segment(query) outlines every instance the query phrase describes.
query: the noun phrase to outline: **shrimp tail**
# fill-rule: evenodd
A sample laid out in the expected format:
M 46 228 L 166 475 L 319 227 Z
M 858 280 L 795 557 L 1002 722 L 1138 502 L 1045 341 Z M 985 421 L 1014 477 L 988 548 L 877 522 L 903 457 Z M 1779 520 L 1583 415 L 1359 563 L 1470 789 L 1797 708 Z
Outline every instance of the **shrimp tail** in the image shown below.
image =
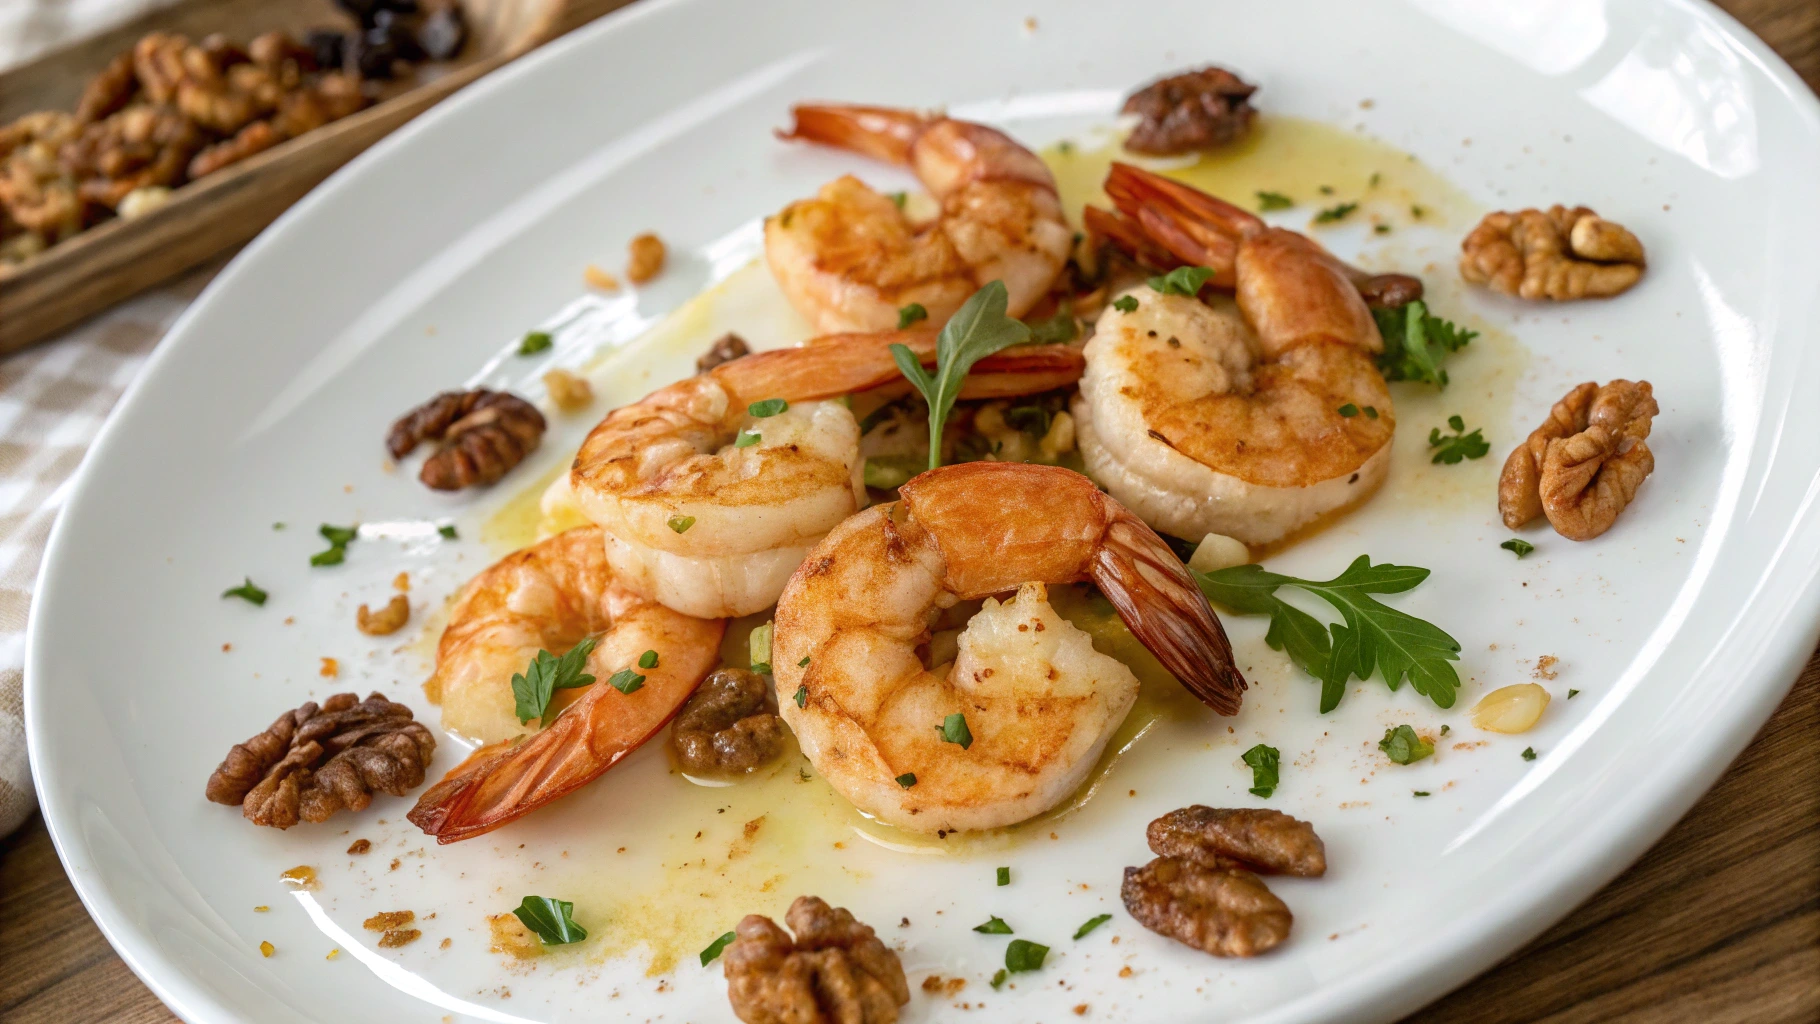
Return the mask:
M 1148 526 L 1121 506 L 1115 509 L 1089 574 L 1142 644 L 1201 701 L 1221 715 L 1237 714 L 1247 683 L 1235 663 L 1229 639 L 1205 597 L 1190 574 L 1166 543 Z
M 789 131 L 777 131 L 778 138 L 791 141 L 805 141 L 837 147 L 899 165 L 909 165 L 912 145 L 931 123 L 933 119 L 916 111 L 892 108 L 836 104 L 799 104 L 792 108 L 793 124 Z

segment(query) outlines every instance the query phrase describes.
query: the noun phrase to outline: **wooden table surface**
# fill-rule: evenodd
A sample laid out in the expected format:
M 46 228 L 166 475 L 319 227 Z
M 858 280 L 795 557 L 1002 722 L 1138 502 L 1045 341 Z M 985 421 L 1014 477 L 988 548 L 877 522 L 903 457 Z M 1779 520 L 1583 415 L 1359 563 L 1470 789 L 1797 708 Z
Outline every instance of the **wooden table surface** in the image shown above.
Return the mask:
M 1410 1019 L 1453 1024 L 1604 1024 L 1812 1024 L 1820 1019 L 1820 655 L 1815 655 L 1784 704 L 1713 790 L 1636 865 L 1534 942 L 1485 974 Z M 35 815 L 16 834 L 0 843 L 0 1022 L 163 1024 L 176 1019 L 129 971 L 87 916 L 64 874 L 40 817 Z M 1814 89 L 1820 90 L 1820 0 L 1721 0 L 1720 4 L 1783 55 Z

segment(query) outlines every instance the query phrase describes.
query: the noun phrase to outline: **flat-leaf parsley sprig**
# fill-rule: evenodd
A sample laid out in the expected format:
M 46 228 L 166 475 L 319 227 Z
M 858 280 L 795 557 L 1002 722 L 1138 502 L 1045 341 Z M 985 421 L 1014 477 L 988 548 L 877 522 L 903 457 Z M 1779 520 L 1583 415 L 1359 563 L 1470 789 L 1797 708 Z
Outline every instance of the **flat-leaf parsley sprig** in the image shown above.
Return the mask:
M 513 674 L 511 685 L 515 700 L 515 711 L 522 723 L 544 715 L 556 689 L 580 687 L 595 683 L 595 677 L 582 671 L 596 641 L 591 638 L 583 640 L 560 657 L 541 649 L 521 674 Z
M 1443 390 L 1450 381 L 1441 364 L 1444 358 L 1468 344 L 1480 332 L 1459 328 L 1452 322 L 1430 315 L 1424 303 L 1418 300 L 1396 308 L 1376 308 L 1372 310 L 1384 342 L 1384 350 L 1375 360 L 1386 380 L 1406 380 L 1430 383 Z
M 1453 662 L 1459 660 L 1460 642 L 1434 624 L 1383 604 L 1370 595 L 1401 593 L 1415 588 L 1431 574 L 1426 568 L 1373 563 L 1363 554 L 1338 576 L 1328 581 L 1312 581 L 1270 572 L 1256 564 L 1194 574 L 1208 599 L 1240 612 L 1271 616 L 1266 642 L 1274 649 L 1286 651 L 1293 662 L 1322 682 L 1320 710 L 1323 714 L 1338 707 L 1349 678 L 1368 679 L 1376 669 L 1393 691 L 1407 678 L 1416 690 L 1442 708 L 1452 707 L 1460 684 Z M 1327 625 L 1275 595 L 1284 586 L 1300 589 L 1323 599 L 1341 613 L 1343 622 Z
M 941 434 L 967 373 L 976 362 L 999 351 L 1029 341 L 1030 327 L 1007 315 L 1008 293 L 1003 282 L 994 280 L 970 297 L 941 330 L 938 338 L 936 367 L 933 374 L 924 369 L 913 351 L 900 343 L 891 345 L 892 357 L 905 376 L 923 396 L 929 405 L 929 469 L 937 468 L 941 461 Z

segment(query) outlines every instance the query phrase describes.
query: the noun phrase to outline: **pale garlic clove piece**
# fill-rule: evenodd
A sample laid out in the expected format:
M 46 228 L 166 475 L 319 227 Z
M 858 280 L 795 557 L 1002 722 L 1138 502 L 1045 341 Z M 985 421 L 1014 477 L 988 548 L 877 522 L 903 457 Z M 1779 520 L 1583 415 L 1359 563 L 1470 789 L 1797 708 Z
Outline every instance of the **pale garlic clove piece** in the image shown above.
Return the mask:
M 1471 715 L 1474 726 L 1482 730 L 1506 734 L 1524 733 L 1534 726 L 1550 702 L 1550 695 L 1546 689 L 1536 683 L 1522 683 L 1503 687 L 1486 694 L 1473 708 Z
M 1187 563 L 1188 568 L 1199 572 L 1208 573 L 1250 563 L 1251 557 L 1247 546 L 1242 542 L 1229 536 L 1209 532 L 1196 548 Z

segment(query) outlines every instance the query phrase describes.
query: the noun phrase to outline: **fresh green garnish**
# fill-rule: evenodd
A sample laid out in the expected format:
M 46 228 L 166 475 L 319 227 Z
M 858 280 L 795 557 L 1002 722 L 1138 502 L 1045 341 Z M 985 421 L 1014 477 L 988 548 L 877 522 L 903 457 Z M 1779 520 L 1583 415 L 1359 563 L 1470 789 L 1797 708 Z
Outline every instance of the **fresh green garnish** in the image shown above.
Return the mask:
M 807 667 L 811 662 L 811 656 L 804 656 L 798 663 L 798 667 Z
M 1439 731 L 1439 735 L 1444 736 L 1448 734 L 1451 730 L 1450 724 L 1443 724 Z
M 734 442 L 734 448 L 745 448 L 758 444 L 762 439 L 762 434 L 755 431 L 740 431 Z
M 557 900 L 549 897 L 527 896 L 512 913 L 546 945 L 562 945 L 583 941 L 587 936 L 587 931 L 572 919 L 573 905 L 570 901 Z
M 446 524 L 438 526 L 438 533 L 443 539 L 450 540 L 455 540 L 459 539 L 456 527 L 451 524 Z
M 1165 275 L 1149 277 L 1146 282 L 1151 289 L 1163 294 L 1191 297 L 1197 296 L 1200 289 L 1214 273 L 1212 269 L 1204 266 L 1184 266 L 1173 269 Z
M 1490 452 L 1490 445 L 1482 438 L 1482 428 L 1476 428 L 1468 434 L 1464 432 L 1464 421 L 1460 415 L 1451 415 L 1447 423 L 1454 433 L 1450 435 L 1442 435 L 1439 428 L 1433 428 L 1429 437 L 1429 446 L 1436 449 L 1431 460 L 1433 464 L 1457 464 L 1464 459 L 1479 459 Z
M 1131 295 L 1123 295 L 1112 301 L 1112 307 L 1122 313 L 1129 313 L 1134 311 L 1138 308 L 1139 303 L 1136 297 Z
M 286 528 L 286 524 L 283 522 L 274 522 L 271 528 L 275 531 L 281 531 Z
M 923 396 L 929 405 L 929 469 L 938 468 L 941 458 L 941 434 L 968 370 L 979 360 L 1008 347 L 1028 341 L 1030 328 L 1006 315 L 1008 292 L 1002 281 L 992 281 L 969 298 L 941 331 L 937 343 L 937 363 L 933 375 L 923 369 L 916 355 L 905 345 L 893 344 L 890 351 L 901 372 Z
M 728 931 L 715 940 L 700 953 L 700 963 L 704 967 L 720 956 L 726 947 L 736 940 L 736 932 Z
M 342 564 L 345 560 L 346 550 L 345 546 L 332 546 L 328 549 L 312 555 L 309 563 L 314 567 L 324 567 Z
M 1346 403 L 1339 407 L 1337 411 L 1340 416 L 1344 418 L 1352 418 L 1360 415 L 1360 410 L 1358 406 L 1352 403 Z
M 906 773 L 896 777 L 895 781 L 903 788 L 907 789 L 912 787 L 916 784 L 917 779 L 914 773 Z
M 1531 747 L 1526 747 L 1521 755 L 1524 760 L 1529 761 L 1535 761 L 1538 755 Z
M 1385 223 L 1378 223 L 1373 226 L 1374 233 L 1381 234 L 1388 234 L 1392 230 L 1390 225 Z
M 903 191 L 897 191 L 888 194 L 888 196 L 898 209 L 904 209 L 907 201 L 907 193 Z
M 1025 322 L 1031 332 L 1030 340 L 1035 343 L 1044 343 L 1057 344 L 1073 341 L 1079 334 L 1079 327 L 1070 301 L 1064 300 L 1055 314 L 1049 317 Z
M 628 668 L 620 670 L 608 679 L 608 683 L 623 694 L 630 694 L 643 687 L 647 677 Z
M 696 523 L 695 517 L 689 516 L 674 516 L 669 519 L 667 523 L 670 529 L 679 534 L 685 532 Z
M 1345 202 L 1320 210 L 1316 215 L 1314 219 L 1316 223 L 1327 223 L 1338 222 L 1356 210 L 1359 205 L 1355 202 Z
M 1270 798 L 1279 782 L 1280 753 L 1276 748 L 1260 743 L 1249 749 L 1241 756 L 1241 760 L 1253 770 L 1253 785 L 1249 791 L 1254 795 L 1264 798 Z
M 997 867 L 996 874 L 996 884 L 999 886 L 1006 886 L 1010 884 L 1010 868 L 1006 866 Z
M 519 356 L 529 356 L 550 349 L 553 343 L 552 335 L 543 331 L 531 331 L 524 335 L 517 350 Z
M 1264 212 L 1292 208 L 1295 202 L 1286 195 L 1277 192 L 1260 190 L 1256 192 L 1260 212 Z
M 970 748 L 973 738 L 963 714 L 955 713 L 946 716 L 942 724 L 937 727 L 940 732 L 942 741 L 959 744 L 964 750 Z
M 773 622 L 767 622 L 753 629 L 748 638 L 748 648 L 750 668 L 752 672 L 767 673 L 771 671 L 771 657 L 774 629 Z
M 1452 707 L 1460 681 L 1452 663 L 1459 658 L 1460 643 L 1434 624 L 1382 604 L 1370 595 L 1400 593 L 1413 589 L 1430 575 L 1427 569 L 1387 564 L 1372 565 L 1369 556 L 1361 556 L 1331 581 L 1310 581 L 1270 572 L 1253 564 L 1194 575 L 1207 598 L 1242 613 L 1270 615 L 1271 621 L 1265 639 L 1272 648 L 1285 651 L 1294 663 L 1322 682 L 1320 710 L 1328 713 L 1340 704 L 1348 678 L 1368 679 L 1376 669 L 1394 691 L 1408 677 L 1416 690 L 1442 708 Z M 1277 588 L 1292 586 L 1322 598 L 1339 611 L 1345 622 L 1327 625 L 1276 596 Z
M 1392 762 L 1402 765 L 1407 765 L 1431 756 L 1434 751 L 1433 745 L 1423 740 L 1409 725 L 1405 724 L 1387 730 L 1378 744 L 1379 749 L 1385 753 Z
M 1443 389 L 1448 383 L 1448 375 L 1441 366 L 1443 358 L 1468 344 L 1480 332 L 1461 329 L 1451 322 L 1429 314 L 1426 305 L 1418 300 L 1397 308 L 1373 308 L 1372 312 L 1384 342 L 1384 350 L 1375 359 L 1386 380 L 1407 380 L 1431 383 Z
M 225 590 L 221 595 L 222 598 L 239 597 L 257 606 L 263 606 L 269 596 L 267 592 L 253 584 L 249 577 L 245 579 L 242 585 Z
M 348 545 L 357 539 L 358 526 L 340 527 L 329 524 L 320 524 L 318 533 L 331 543 L 328 549 L 311 556 L 310 563 L 315 567 L 338 565 L 344 561 Z
M 1365 406 L 1363 410 L 1364 413 L 1368 419 L 1379 419 L 1379 411 L 1373 406 Z
M 1318 191 L 1323 195 L 1333 195 L 1335 190 L 1329 185 L 1322 185 L 1318 187 Z
M 789 408 L 789 403 L 783 398 L 772 398 L 748 404 L 748 413 L 755 418 L 766 418 L 781 414 Z
M 1112 915 L 1108 914 L 1101 914 L 1091 918 L 1078 928 L 1073 937 L 1077 941 L 1111 919 Z
M 1577 689 L 1570 689 L 1567 695 L 1568 699 L 1573 699 L 1581 691 Z
M 1423 206 L 1416 204 L 1412 204 L 1410 210 L 1412 217 L 1419 220 L 1425 216 L 1426 211 Z
M 1013 930 L 1005 921 L 996 916 L 991 916 L 988 921 L 973 928 L 974 931 L 985 934 L 1012 934 Z
M 794 701 L 799 708 L 805 708 L 808 696 L 808 692 L 806 684 L 801 684 L 794 695 Z
M 543 716 L 555 690 L 589 685 L 595 681 L 595 677 L 582 671 L 589 654 L 595 646 L 595 639 L 587 638 L 559 657 L 541 649 L 522 674 L 514 674 L 511 683 L 516 713 L 522 723 Z
M 659 660 L 658 652 L 654 650 L 646 650 L 637 661 L 638 667 L 649 670 L 657 667 Z
M 1428 797 L 1432 794 L 1428 791 L 1413 791 L 1413 795 L 1416 797 Z
M 923 469 L 923 460 L 913 456 L 899 455 L 885 455 L 866 458 L 863 468 L 863 481 L 867 486 L 884 490 L 892 490 L 899 487 Z
M 1033 971 L 1041 969 L 1050 947 L 1020 939 L 1014 939 L 1008 944 L 1005 957 L 1005 969 L 1012 973 Z
M 897 329 L 903 330 L 918 322 L 925 320 L 928 316 L 926 308 L 919 303 L 912 303 L 900 308 Z
M 1373 172 L 1368 179 L 1368 187 L 1376 188 L 1380 183 L 1381 179 L 1381 174 L 1378 172 Z
M 1530 543 L 1518 538 L 1513 538 L 1500 544 L 1499 548 L 1511 551 L 1520 559 L 1534 550 L 1534 546 Z
M 989 984 L 995 991 L 1001 989 L 1007 979 L 1008 975 L 1008 971 L 1002 968 L 996 971 Z

